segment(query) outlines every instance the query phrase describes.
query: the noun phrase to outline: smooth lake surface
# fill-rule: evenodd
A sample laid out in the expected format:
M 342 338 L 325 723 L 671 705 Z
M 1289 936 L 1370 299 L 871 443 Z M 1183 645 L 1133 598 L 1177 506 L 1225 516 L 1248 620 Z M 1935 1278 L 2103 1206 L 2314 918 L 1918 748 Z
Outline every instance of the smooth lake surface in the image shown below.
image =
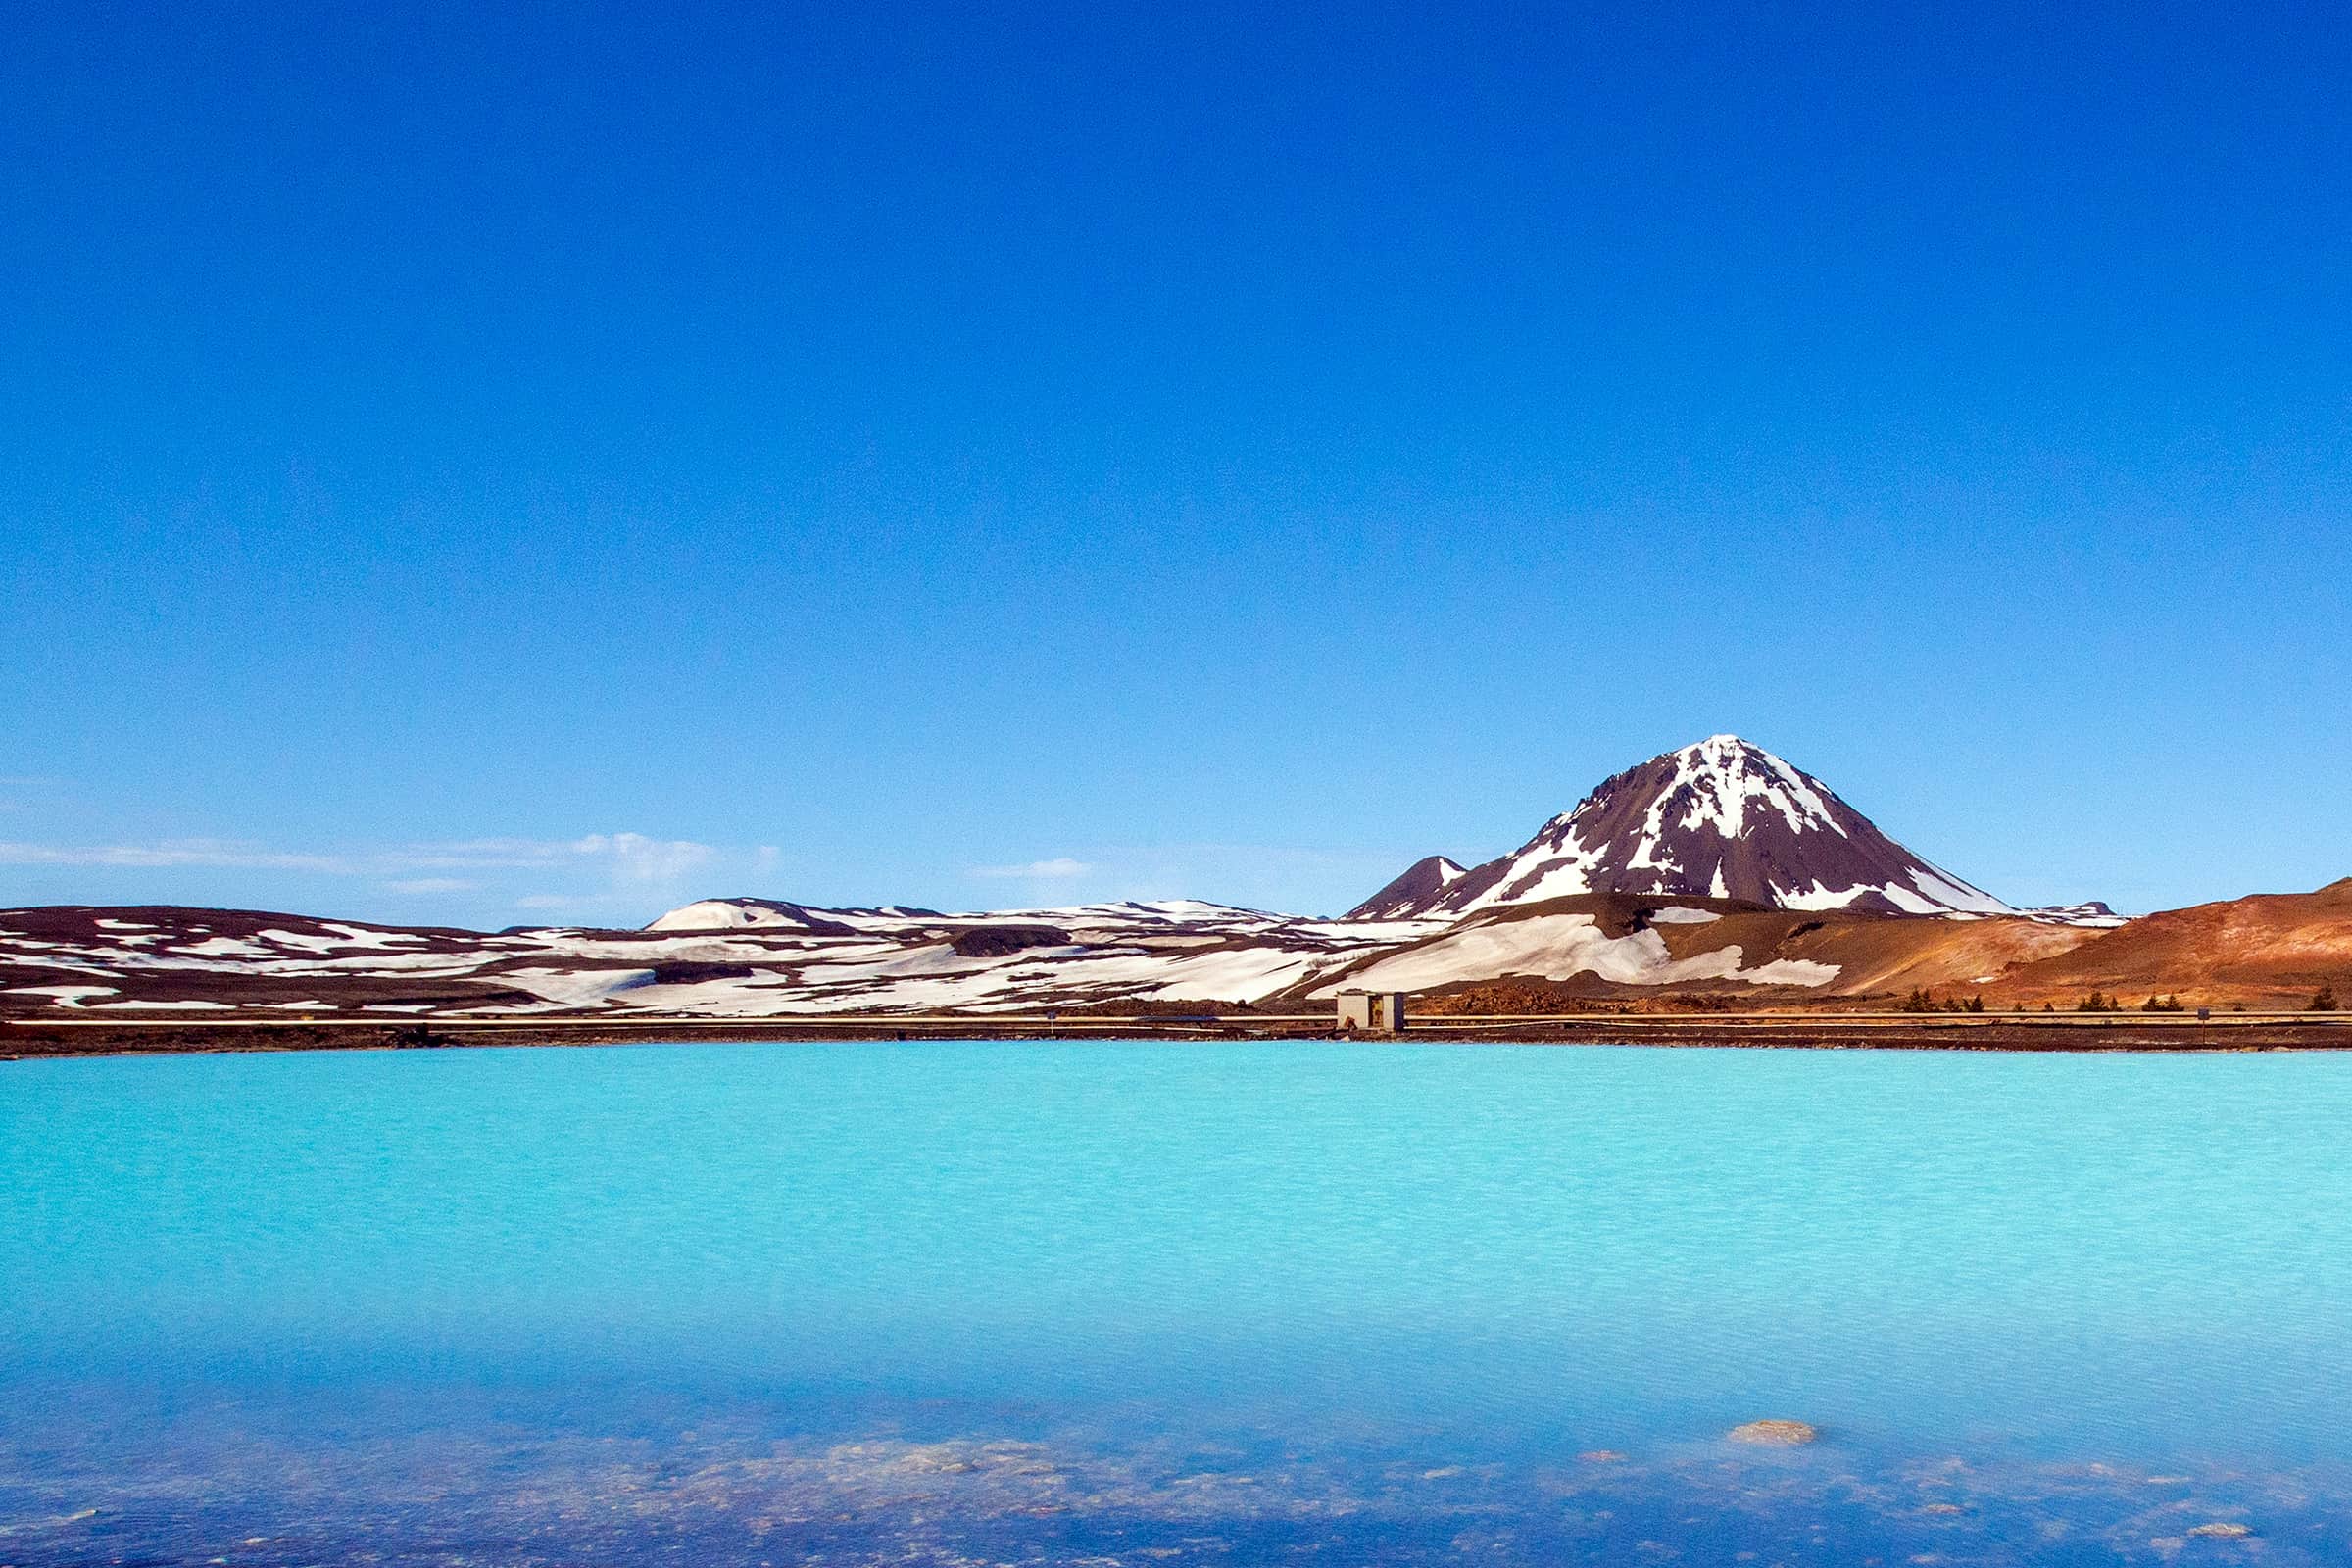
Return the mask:
M 2058 1055 L 1410 1045 L 964 1042 L 722 1045 L 167 1057 L 0 1063 L 0 1565 L 79 1562 L 2352 1562 L 2352 1059 L 2332 1054 Z M 1813 1422 L 1822 1440 L 1788 1451 L 1729 1444 L 1728 1428 L 1763 1416 Z

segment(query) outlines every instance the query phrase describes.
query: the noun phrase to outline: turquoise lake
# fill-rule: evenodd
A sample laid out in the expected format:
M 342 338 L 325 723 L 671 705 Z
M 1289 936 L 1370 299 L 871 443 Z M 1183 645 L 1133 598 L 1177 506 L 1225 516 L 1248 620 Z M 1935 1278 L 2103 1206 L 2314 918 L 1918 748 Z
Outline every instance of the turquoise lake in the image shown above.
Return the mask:
M 0 1563 L 1189 1562 L 2352 1562 L 2352 1059 L 2331 1054 L 2063 1055 L 1415 1045 L 950 1042 L 720 1045 L 125 1058 L 0 1063 Z M 1761 1417 L 1811 1422 L 1820 1440 L 1783 1450 L 1727 1442 L 1729 1428 Z

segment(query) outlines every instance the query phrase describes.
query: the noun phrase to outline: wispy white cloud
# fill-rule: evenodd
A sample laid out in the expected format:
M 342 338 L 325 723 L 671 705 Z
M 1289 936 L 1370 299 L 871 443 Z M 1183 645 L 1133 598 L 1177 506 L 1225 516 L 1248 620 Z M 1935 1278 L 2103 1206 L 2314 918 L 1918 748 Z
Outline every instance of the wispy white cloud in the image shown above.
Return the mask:
M 632 924 L 690 898 L 771 889 L 800 857 L 761 845 L 725 846 L 620 831 L 547 838 L 491 837 L 369 845 L 300 845 L 197 837 L 90 844 L 0 840 L 0 866 L 88 869 L 91 882 L 136 889 L 142 902 L 185 895 L 187 881 L 219 881 L 219 897 L 303 897 L 259 889 L 267 876 L 347 885 L 401 902 L 386 908 L 404 918 L 424 912 L 472 918 L 514 907 L 592 924 Z M 1024 899 L 1048 905 L 1085 898 L 1196 897 L 1264 908 L 1331 910 L 1347 907 L 1393 875 L 1409 854 L 1197 843 L 1153 846 L 1091 845 L 1023 862 L 967 866 L 961 870 L 975 907 Z M 869 890 L 868 899 L 923 898 L 920 886 L 887 885 Z M 59 876 L 38 879 L 40 892 L 55 897 Z M 158 879 L 176 872 L 172 883 L 140 885 L 141 871 Z
M 0 863 L 137 867 L 186 866 L 291 870 L 335 875 L 367 874 L 360 863 L 347 857 L 272 850 L 246 842 L 206 839 L 181 839 L 152 843 L 94 846 L 58 846 L 0 840 Z
M 392 880 L 384 884 L 388 891 L 411 895 L 429 895 L 472 891 L 480 885 L 471 879 L 449 877 L 417 877 Z
M 455 891 L 474 885 L 463 878 L 409 876 L 405 873 L 601 866 L 615 880 L 637 885 L 672 882 L 718 859 L 720 852 L 706 844 L 623 832 L 559 840 L 496 839 L 418 844 L 357 852 L 289 851 L 241 840 L 180 839 L 143 843 L 74 846 L 0 840 L 0 864 L 135 867 L 200 867 L 294 871 L 332 876 L 404 878 L 396 892 Z
M 27 891 L 91 903 L 115 894 L 134 902 L 262 900 L 269 908 L 326 902 L 361 907 L 375 898 L 383 914 L 398 918 L 476 919 L 510 908 L 542 911 L 542 917 L 586 925 L 634 926 L 660 910 L 711 892 L 706 882 L 757 882 L 772 874 L 783 857 L 773 846 L 727 846 L 617 830 L 559 838 L 490 837 L 386 843 L 291 844 L 206 837 L 81 843 L 0 838 L 0 877 L 28 883 Z
M 1036 884 L 1064 879 L 1051 898 L 1069 898 L 1068 880 L 1083 879 L 1083 896 L 1096 899 L 1197 898 L 1260 909 L 1330 912 L 1349 907 L 1417 857 L 1408 852 L 1207 842 L 1153 845 L 1083 845 L 1084 858 L 1071 855 L 1026 864 L 969 868 L 966 876 Z
M 1088 875 L 1096 869 L 1092 864 L 1067 857 L 1059 857 L 1016 864 L 973 867 L 967 874 L 976 878 L 1008 880 L 1068 880 Z
M 646 916 L 642 892 L 616 886 L 612 888 L 571 892 L 549 891 L 526 894 L 513 899 L 508 906 L 527 913 L 535 920 L 556 919 L 567 924 L 595 927 L 634 927 L 642 924 Z
M 690 841 L 661 841 L 630 832 L 612 835 L 592 835 L 572 842 L 568 849 L 580 857 L 609 858 L 622 880 L 640 883 L 668 883 L 710 864 L 718 856 L 711 846 Z

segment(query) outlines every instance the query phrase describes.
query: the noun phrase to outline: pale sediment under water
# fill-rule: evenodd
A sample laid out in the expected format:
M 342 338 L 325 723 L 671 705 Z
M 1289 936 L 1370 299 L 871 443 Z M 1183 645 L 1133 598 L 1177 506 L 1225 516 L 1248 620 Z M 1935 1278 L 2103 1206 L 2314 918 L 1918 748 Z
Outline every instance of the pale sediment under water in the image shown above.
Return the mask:
M 956 1043 L 650 1048 L 135 1059 L 0 1065 L 0 1565 L 94 1562 L 2352 1562 L 2352 1478 L 2344 1462 L 2352 1315 L 2352 1061 L 2330 1056 L 2053 1057 L 1391 1046 Z M 1731 1426 L 1764 1416 L 1814 1422 L 1820 1441 L 1782 1450 L 1726 1442 Z

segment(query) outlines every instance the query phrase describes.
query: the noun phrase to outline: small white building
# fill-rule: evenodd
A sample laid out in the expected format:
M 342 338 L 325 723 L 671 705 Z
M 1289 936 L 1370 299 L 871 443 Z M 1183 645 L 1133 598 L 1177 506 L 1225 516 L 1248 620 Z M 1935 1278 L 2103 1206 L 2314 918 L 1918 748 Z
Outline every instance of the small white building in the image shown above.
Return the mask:
M 1405 993 L 1376 993 L 1359 990 L 1343 990 L 1337 996 L 1337 1026 L 1341 1031 L 1397 1032 L 1405 1029 Z

